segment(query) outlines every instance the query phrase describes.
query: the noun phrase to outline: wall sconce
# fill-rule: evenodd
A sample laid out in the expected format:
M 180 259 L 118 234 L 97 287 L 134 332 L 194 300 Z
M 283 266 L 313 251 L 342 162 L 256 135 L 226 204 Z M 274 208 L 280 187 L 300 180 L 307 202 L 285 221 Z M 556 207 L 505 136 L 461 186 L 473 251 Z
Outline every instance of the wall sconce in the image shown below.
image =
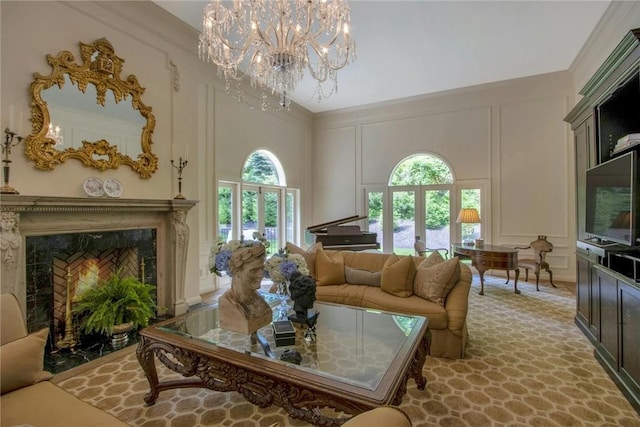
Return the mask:
M 463 238 L 463 244 L 473 245 L 474 242 L 473 237 L 473 228 L 468 226 L 467 224 L 476 224 L 481 222 L 477 209 L 473 208 L 462 208 L 460 211 L 456 222 L 462 224 Z M 467 232 L 465 234 L 465 228 Z

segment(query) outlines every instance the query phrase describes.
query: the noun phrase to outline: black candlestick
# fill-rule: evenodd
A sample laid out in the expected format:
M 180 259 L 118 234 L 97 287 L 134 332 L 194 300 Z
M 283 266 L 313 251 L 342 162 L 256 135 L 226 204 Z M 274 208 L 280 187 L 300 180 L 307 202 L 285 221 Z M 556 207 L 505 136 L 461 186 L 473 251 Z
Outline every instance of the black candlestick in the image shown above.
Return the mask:
M 11 152 L 11 148 L 15 146 L 21 142 L 23 138 L 12 131 L 7 127 L 4 131 L 5 135 L 5 140 L 2 145 L 2 154 L 4 154 L 4 157 L 2 161 L 3 165 L 3 175 L 4 185 L 0 189 L 0 194 L 19 194 L 19 192 L 9 185 L 10 165 L 12 161 L 9 158 Z
M 177 167 L 173 160 L 171 160 L 171 162 L 172 166 L 178 170 L 178 195 L 175 196 L 174 199 L 185 199 L 185 198 L 182 194 L 182 173 L 183 169 L 187 166 L 188 162 L 187 160 L 182 161 L 184 160 L 180 156 Z

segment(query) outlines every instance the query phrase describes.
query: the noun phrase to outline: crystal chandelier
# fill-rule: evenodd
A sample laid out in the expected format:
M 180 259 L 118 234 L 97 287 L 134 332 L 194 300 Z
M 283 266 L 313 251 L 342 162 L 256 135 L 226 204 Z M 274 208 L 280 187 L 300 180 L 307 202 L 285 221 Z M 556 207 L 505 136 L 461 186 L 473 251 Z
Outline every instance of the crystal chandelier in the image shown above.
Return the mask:
M 201 59 L 214 62 L 217 66 L 219 76 L 225 79 L 226 92 L 240 101 L 245 101 L 241 81 L 244 75 L 248 75 L 252 86 L 262 90 L 262 110 L 273 109 L 289 109 L 291 96 L 307 68 L 317 84 L 314 97 L 319 101 L 337 91 L 337 72 L 355 58 L 355 44 L 349 33 L 350 9 L 345 0 L 235 0 L 231 2 L 213 1 L 204 8 L 203 27 L 199 44 L 199 52 Z M 269 100 L 270 96 L 277 97 L 277 107 L 273 107 Z M 325 82 L 331 87 L 328 91 L 322 89 Z

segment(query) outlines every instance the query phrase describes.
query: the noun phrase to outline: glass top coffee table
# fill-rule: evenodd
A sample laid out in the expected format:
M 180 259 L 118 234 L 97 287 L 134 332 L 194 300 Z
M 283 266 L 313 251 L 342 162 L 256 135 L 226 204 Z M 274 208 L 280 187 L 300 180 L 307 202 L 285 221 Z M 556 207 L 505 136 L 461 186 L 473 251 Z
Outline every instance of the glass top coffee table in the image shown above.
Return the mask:
M 185 387 L 203 387 L 218 391 L 237 391 L 248 401 L 264 408 L 273 405 L 281 406 L 293 417 L 315 424 L 340 426 L 348 417 L 382 405 L 400 405 L 409 377 L 413 377 L 421 391 L 427 386 L 422 370 L 429 347 L 428 320 L 424 317 L 391 313 L 327 303 L 316 303 L 314 308 L 320 313 L 317 321 L 315 341 L 305 341 L 303 327 L 296 328 L 295 345 L 277 347 L 271 325 L 257 331 L 257 340 L 251 336 L 219 329 L 217 305 L 209 306 L 143 329 L 140 334 L 137 356 L 150 385 L 150 390 L 143 400 L 149 405 L 154 404 L 161 391 Z M 155 358 L 170 369 L 187 378 L 160 382 L 156 369 Z M 300 353 L 300 365 L 280 360 L 281 355 L 288 350 Z

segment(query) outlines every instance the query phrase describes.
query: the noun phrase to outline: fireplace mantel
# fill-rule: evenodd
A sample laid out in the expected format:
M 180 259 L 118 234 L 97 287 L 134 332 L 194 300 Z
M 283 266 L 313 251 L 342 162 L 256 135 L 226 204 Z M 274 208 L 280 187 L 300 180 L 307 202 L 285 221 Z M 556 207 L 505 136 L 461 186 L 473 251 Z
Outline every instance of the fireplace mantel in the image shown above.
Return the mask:
M 15 293 L 24 308 L 26 300 L 25 239 L 29 236 L 120 230 L 155 228 L 157 232 L 157 282 L 158 304 L 168 308 L 171 314 L 176 315 L 186 312 L 188 308 L 184 296 L 184 284 L 187 252 L 189 237 L 189 228 L 185 221 L 187 212 L 199 201 L 174 199 L 164 200 L 146 199 L 86 198 L 8 195 L 3 194 L 0 198 L 0 211 L 2 227 L 0 231 L 1 251 L 1 291 Z
M 142 199 L 96 198 L 57 197 L 10 195 L 1 195 L 0 200 L 0 210 L 20 213 L 27 212 L 141 212 L 166 212 L 182 210 L 186 212 L 198 203 L 199 201 L 175 199 L 164 200 Z

